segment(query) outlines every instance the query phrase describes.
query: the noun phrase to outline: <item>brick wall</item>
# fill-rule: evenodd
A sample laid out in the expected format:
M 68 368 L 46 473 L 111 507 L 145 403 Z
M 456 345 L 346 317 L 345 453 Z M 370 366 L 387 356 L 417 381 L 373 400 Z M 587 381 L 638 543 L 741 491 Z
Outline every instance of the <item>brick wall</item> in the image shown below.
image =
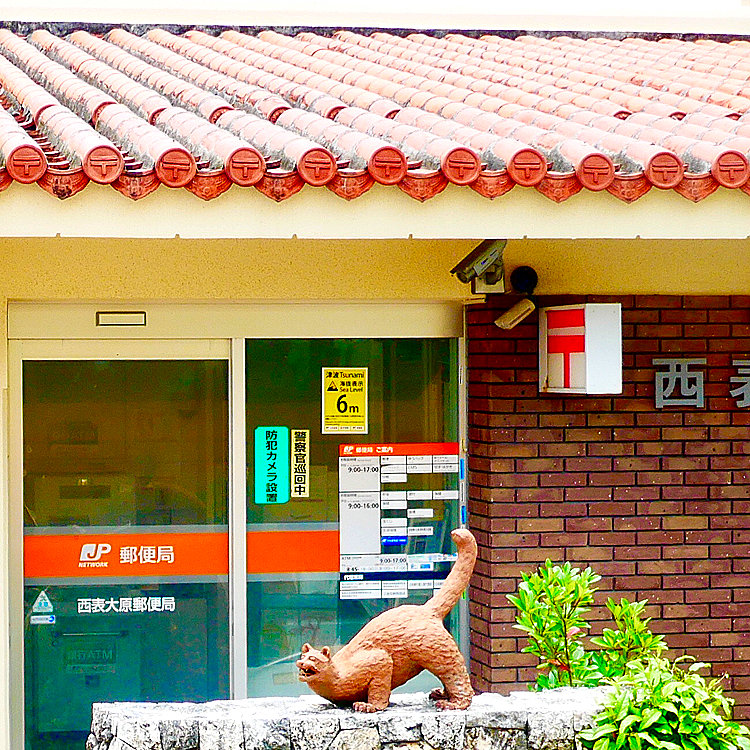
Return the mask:
M 597 633 L 608 614 L 602 605 L 608 596 L 649 599 L 653 631 L 664 633 L 673 654 L 686 652 L 714 664 L 715 674 L 728 674 L 737 717 L 750 718 L 750 407 L 740 408 L 730 394 L 733 358 L 750 358 L 750 297 L 627 296 L 623 297 L 549 297 L 539 300 L 542 305 L 621 301 L 623 308 L 623 394 L 616 396 L 564 396 L 539 394 L 537 384 L 537 313 L 510 331 L 500 330 L 492 321 L 515 299 L 500 296 L 468 309 L 470 525 L 477 535 L 480 551 L 471 592 L 472 668 L 477 689 L 506 691 L 535 679 L 534 660 L 519 652 L 524 644 L 505 596 L 516 589 L 520 570 L 531 570 L 547 558 L 590 566 L 602 576 L 596 607 L 590 615 Z M 706 357 L 705 408 L 675 406 L 655 409 L 653 357 Z

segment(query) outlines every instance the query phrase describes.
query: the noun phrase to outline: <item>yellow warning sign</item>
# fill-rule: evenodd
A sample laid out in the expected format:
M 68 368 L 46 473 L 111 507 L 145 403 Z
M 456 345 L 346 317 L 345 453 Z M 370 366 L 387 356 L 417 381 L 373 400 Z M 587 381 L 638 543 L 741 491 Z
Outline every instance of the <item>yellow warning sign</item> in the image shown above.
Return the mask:
M 367 368 L 349 368 L 323 367 L 322 372 L 322 434 L 351 433 L 368 434 L 368 399 Z

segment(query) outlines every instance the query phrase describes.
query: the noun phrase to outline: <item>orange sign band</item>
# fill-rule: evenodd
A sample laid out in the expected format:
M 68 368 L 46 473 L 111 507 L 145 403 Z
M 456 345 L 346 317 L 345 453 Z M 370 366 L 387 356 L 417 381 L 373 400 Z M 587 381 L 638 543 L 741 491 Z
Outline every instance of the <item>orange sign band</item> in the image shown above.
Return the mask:
M 24 577 L 29 578 L 122 578 L 201 576 L 227 576 L 229 551 L 227 532 L 204 532 L 142 534 L 79 534 L 27 535 L 24 539 Z M 248 574 L 275 573 L 335 572 L 339 569 L 338 530 L 275 531 L 252 531 L 247 533 L 247 570 Z

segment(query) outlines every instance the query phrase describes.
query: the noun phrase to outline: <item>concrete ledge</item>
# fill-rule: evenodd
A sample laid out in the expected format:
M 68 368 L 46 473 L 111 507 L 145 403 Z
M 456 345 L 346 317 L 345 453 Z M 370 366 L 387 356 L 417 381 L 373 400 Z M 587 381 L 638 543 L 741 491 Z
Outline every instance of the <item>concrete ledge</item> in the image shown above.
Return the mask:
M 438 711 L 424 693 L 393 696 L 390 707 L 384 712 L 366 715 L 335 707 L 318 697 L 255 699 L 202 703 L 94 703 L 91 732 L 86 744 L 86 750 L 575 750 L 575 733 L 589 724 L 606 694 L 603 689 L 563 688 L 542 693 L 520 692 L 505 696 L 487 693 L 476 696 L 470 708 L 463 711 Z

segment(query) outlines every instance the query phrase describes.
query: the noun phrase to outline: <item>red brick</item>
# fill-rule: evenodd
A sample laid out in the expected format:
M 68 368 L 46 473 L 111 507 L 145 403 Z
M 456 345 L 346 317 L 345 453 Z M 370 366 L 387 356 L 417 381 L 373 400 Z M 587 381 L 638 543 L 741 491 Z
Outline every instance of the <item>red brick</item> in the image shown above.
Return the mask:
M 634 547 L 615 548 L 614 553 L 614 559 L 619 560 L 659 560 L 662 556 L 662 548 L 659 546 L 638 546 Z
M 728 530 L 724 531 L 714 530 L 691 530 L 686 533 L 685 538 L 686 543 L 691 544 L 709 544 L 714 545 L 711 551 L 713 556 L 724 556 L 723 552 L 718 545 L 727 545 L 731 540 L 731 532 Z M 739 550 L 730 547 L 725 555 L 728 557 L 735 554 L 739 554 Z
M 690 457 L 682 456 L 667 456 L 662 458 L 661 462 L 662 464 L 661 468 L 668 471 L 705 470 L 709 468 L 709 459 L 705 456 L 694 456 Z
M 731 569 L 731 561 L 727 560 L 704 559 L 702 560 L 698 559 L 692 560 L 688 558 L 685 562 L 686 573 L 702 574 L 705 573 L 728 573 Z
M 730 589 L 700 589 L 696 591 L 685 591 L 685 601 L 689 603 L 696 602 L 726 602 L 730 601 L 732 597 L 732 593 Z
M 536 518 L 534 519 L 525 519 L 516 521 L 517 531 L 522 533 L 525 532 L 558 532 L 563 531 L 565 524 L 564 519 L 552 519 L 546 518 L 544 519 Z
M 639 455 L 655 455 L 659 456 L 668 455 L 683 455 L 686 451 L 683 447 L 683 443 L 675 441 L 670 442 L 662 441 L 655 441 L 653 442 L 641 442 L 636 444 L 636 453 Z
M 569 518 L 564 521 L 566 531 L 571 532 L 596 531 L 608 531 L 612 529 L 612 519 L 602 517 L 600 518 Z
M 626 530 L 651 530 L 659 528 L 661 521 L 658 517 L 652 516 L 636 516 L 632 517 L 614 518 L 614 529 L 619 531 Z
M 662 496 L 665 500 L 695 500 L 708 497 L 708 488 L 694 485 L 686 486 L 673 485 L 663 487 L 661 492 Z
M 587 452 L 589 456 L 629 456 L 635 454 L 635 446 L 631 443 L 589 443 Z M 587 451 L 583 450 L 580 455 Z
M 589 475 L 589 480 L 590 484 L 599 486 L 632 485 L 636 484 L 636 474 L 633 472 L 622 471 L 618 472 L 613 471 L 609 472 L 593 473 Z
M 638 515 L 652 515 L 663 516 L 681 514 L 683 511 L 683 504 L 677 501 L 661 502 L 646 502 L 638 503 Z
M 586 443 L 561 442 L 559 443 L 543 443 L 538 446 L 539 456 L 582 456 L 586 454 Z
M 664 606 L 663 617 L 672 619 L 677 618 L 683 619 L 690 618 L 707 618 L 709 615 L 709 604 L 687 604 L 685 605 L 668 605 Z
M 666 529 L 708 529 L 708 520 L 707 516 L 697 515 L 683 515 L 681 516 L 667 517 L 663 519 L 663 527 Z
M 563 429 L 516 429 L 514 438 L 520 442 L 538 442 L 542 443 L 549 442 L 559 442 L 563 440 Z
M 540 427 L 582 427 L 586 425 L 586 416 L 582 414 L 539 414 L 539 423 Z
M 661 429 L 658 427 L 636 427 L 632 428 L 615 428 L 613 431 L 613 439 L 617 441 L 626 441 L 630 442 L 643 441 L 656 441 L 662 439 Z
M 599 545 L 620 546 L 629 546 L 635 544 L 636 536 L 635 532 L 627 531 L 597 532 L 589 532 L 589 540 L 590 544 L 595 546 Z
M 717 441 L 702 442 L 700 441 L 685 443 L 685 455 L 692 455 L 709 456 L 714 455 L 724 455 L 730 453 L 732 448 L 732 443 L 728 441 Z
M 710 516 L 732 513 L 731 501 L 711 501 L 707 501 L 685 502 L 685 512 L 689 514 L 705 513 Z
M 587 474 L 581 473 L 560 472 L 552 474 L 543 474 L 539 476 L 540 485 L 544 487 L 562 487 L 585 486 L 587 482 Z
M 709 436 L 709 428 L 703 427 L 696 427 L 683 426 L 679 427 L 667 427 L 663 428 L 661 437 L 667 440 L 707 440 Z
M 664 545 L 681 545 L 684 541 L 684 533 L 680 531 L 667 531 L 659 530 L 657 531 L 639 531 L 637 534 L 637 543 L 640 545 L 651 545 L 655 544 Z
M 586 503 L 566 502 L 564 503 L 545 503 L 540 506 L 540 515 L 543 517 L 560 517 L 564 518 L 579 517 L 587 516 L 587 508 Z
M 707 545 L 690 545 L 685 544 L 675 547 L 665 547 L 663 551 L 663 557 L 666 559 L 685 559 L 708 558 L 709 552 Z
M 657 471 L 660 467 L 660 458 L 655 457 L 632 457 L 615 459 L 613 468 L 617 471 Z
M 663 584 L 664 588 L 677 589 L 704 589 L 708 587 L 709 583 L 709 575 L 669 575 L 664 577 Z
M 564 498 L 563 490 L 551 488 L 521 488 L 516 491 L 516 497 L 517 501 L 523 503 L 532 502 L 536 503 L 541 502 L 561 502 Z
M 629 502 L 599 502 L 592 503 L 589 509 L 590 516 L 623 516 L 634 515 L 635 511 L 635 503 Z
M 642 574 L 651 575 L 680 574 L 684 573 L 684 563 L 680 561 L 654 560 L 637 561 L 637 570 L 638 574 Z

